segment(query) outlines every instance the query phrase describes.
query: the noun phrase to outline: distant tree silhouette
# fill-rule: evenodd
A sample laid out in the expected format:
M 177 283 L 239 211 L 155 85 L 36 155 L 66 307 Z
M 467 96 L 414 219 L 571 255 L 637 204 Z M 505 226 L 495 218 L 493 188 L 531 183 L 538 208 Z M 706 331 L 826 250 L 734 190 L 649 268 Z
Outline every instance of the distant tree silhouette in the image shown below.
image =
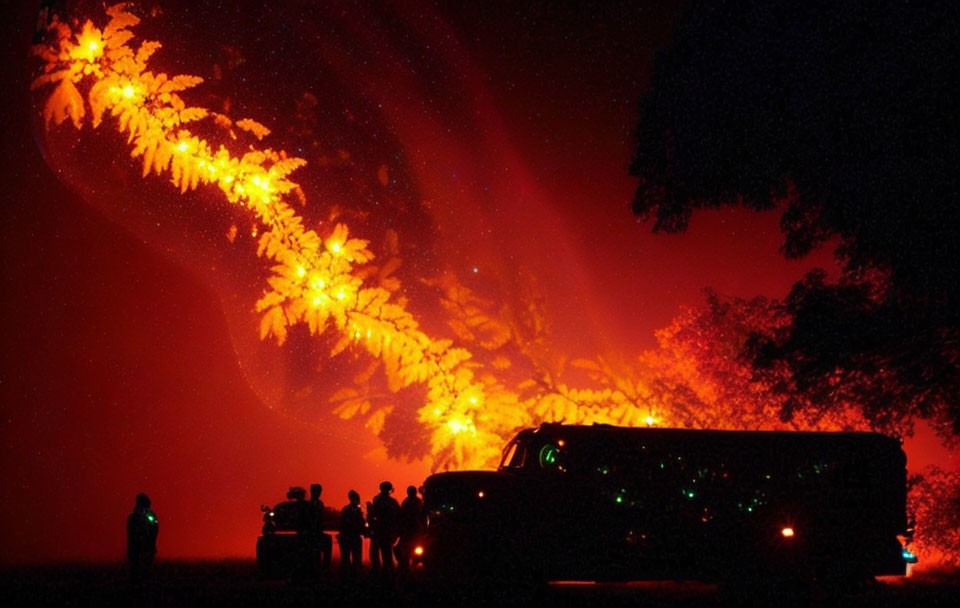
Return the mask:
M 908 499 L 908 506 L 911 516 L 915 518 L 916 528 L 913 537 L 913 545 L 918 553 L 924 556 L 924 563 L 956 567 L 960 566 L 960 472 L 943 470 L 935 466 L 928 466 L 919 474 L 911 475 L 908 481 L 909 492 Z
M 911 428 L 910 421 L 898 418 L 886 420 L 873 419 L 847 395 L 838 391 L 828 398 L 810 402 L 804 394 L 789 389 L 792 375 L 782 365 L 756 372 L 747 347 L 761 337 L 769 339 L 790 324 L 790 317 L 782 314 L 780 302 L 762 297 L 748 299 L 724 297 L 707 288 L 704 302 L 694 306 L 685 306 L 669 325 L 655 332 L 658 348 L 641 353 L 638 363 L 650 379 L 654 402 L 662 401 L 662 410 L 670 412 L 669 424 L 692 428 L 759 430 L 875 430 L 901 435 Z
M 654 219 L 654 231 L 682 232 L 694 210 L 727 206 L 782 210 L 783 254 L 794 259 L 829 241 L 838 243 L 835 252 L 845 271 L 836 284 L 817 271 L 798 283 L 780 307 L 792 321 L 769 336 L 757 335 L 748 346 L 759 374 L 786 368 L 792 377 L 788 387 L 808 402 L 831 401 L 835 391 L 847 391 L 875 419 L 921 416 L 930 420 L 946 438 L 960 434 L 960 300 L 960 188 L 957 90 L 960 86 L 960 7 L 954 3 L 863 2 L 740 0 L 696 3 L 678 27 L 672 46 L 658 54 L 650 92 L 641 99 L 636 151 L 630 170 L 640 181 L 632 207 L 639 216 Z

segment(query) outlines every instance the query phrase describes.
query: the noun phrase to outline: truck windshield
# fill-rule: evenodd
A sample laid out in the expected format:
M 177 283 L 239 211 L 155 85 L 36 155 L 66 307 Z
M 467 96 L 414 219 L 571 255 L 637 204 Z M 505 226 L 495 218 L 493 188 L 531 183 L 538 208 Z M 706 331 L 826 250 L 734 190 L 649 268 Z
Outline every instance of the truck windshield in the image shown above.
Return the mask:
M 513 469 L 520 469 L 524 467 L 525 454 L 526 450 L 520 443 L 518 439 L 514 439 L 504 448 L 499 468 L 502 469 L 508 468 Z

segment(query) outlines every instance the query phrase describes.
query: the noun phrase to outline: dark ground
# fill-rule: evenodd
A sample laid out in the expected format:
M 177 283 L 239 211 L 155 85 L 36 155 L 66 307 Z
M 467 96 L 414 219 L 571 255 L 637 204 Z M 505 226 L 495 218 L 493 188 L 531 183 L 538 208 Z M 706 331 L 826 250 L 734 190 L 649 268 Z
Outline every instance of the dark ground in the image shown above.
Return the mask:
M 773 605 L 908 606 L 955 606 L 960 598 L 960 580 L 919 577 L 884 579 L 875 589 L 829 598 L 821 590 L 806 596 L 784 589 L 749 597 L 731 595 L 715 586 L 695 583 L 647 582 L 624 584 L 551 584 L 533 596 L 518 596 L 504 589 L 459 589 L 457 597 L 442 599 L 425 583 L 403 585 L 379 583 L 369 577 L 353 583 L 343 583 L 335 575 L 313 585 L 261 580 L 252 561 L 235 560 L 215 562 L 159 562 L 154 569 L 153 584 L 145 594 L 137 594 L 128 586 L 124 564 L 114 564 L 5 567 L 0 570 L 0 603 L 5 606 L 53 605 L 60 606 L 101 606 L 118 604 L 161 606 L 298 606 L 337 605 L 341 606 L 466 605 L 488 604 L 502 606 L 514 604 L 560 606 L 660 606 Z

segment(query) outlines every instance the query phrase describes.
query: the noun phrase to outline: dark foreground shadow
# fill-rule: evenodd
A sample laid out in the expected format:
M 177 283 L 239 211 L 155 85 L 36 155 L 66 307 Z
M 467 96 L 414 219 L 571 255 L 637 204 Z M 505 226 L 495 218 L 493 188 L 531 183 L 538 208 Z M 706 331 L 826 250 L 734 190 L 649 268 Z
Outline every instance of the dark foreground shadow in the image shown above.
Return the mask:
M 342 581 L 334 575 L 308 584 L 262 580 L 253 561 L 230 560 L 214 562 L 157 562 L 151 582 L 141 590 L 130 586 L 124 564 L 105 564 L 7 567 L 0 569 L 0 595 L 5 606 L 93 606 L 116 605 L 158 606 L 390 606 L 461 606 L 482 605 L 509 606 L 653 606 L 820 605 L 917 607 L 935 605 L 950 606 L 960 594 L 960 577 L 884 579 L 875 587 L 836 594 L 797 589 L 729 590 L 699 583 L 641 582 L 618 584 L 597 584 L 573 582 L 556 582 L 534 590 L 519 590 L 495 585 L 446 589 L 443 594 L 424 581 L 387 581 L 367 575 L 355 581 Z

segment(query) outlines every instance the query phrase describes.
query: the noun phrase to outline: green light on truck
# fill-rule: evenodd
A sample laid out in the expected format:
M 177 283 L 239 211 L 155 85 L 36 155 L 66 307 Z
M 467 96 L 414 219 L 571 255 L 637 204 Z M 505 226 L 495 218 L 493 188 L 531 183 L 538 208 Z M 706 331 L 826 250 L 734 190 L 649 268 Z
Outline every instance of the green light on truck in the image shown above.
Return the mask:
M 559 450 L 556 446 L 549 444 L 545 444 L 541 449 L 539 453 L 539 460 L 541 468 L 545 468 L 549 465 L 553 465 L 557 463 Z

